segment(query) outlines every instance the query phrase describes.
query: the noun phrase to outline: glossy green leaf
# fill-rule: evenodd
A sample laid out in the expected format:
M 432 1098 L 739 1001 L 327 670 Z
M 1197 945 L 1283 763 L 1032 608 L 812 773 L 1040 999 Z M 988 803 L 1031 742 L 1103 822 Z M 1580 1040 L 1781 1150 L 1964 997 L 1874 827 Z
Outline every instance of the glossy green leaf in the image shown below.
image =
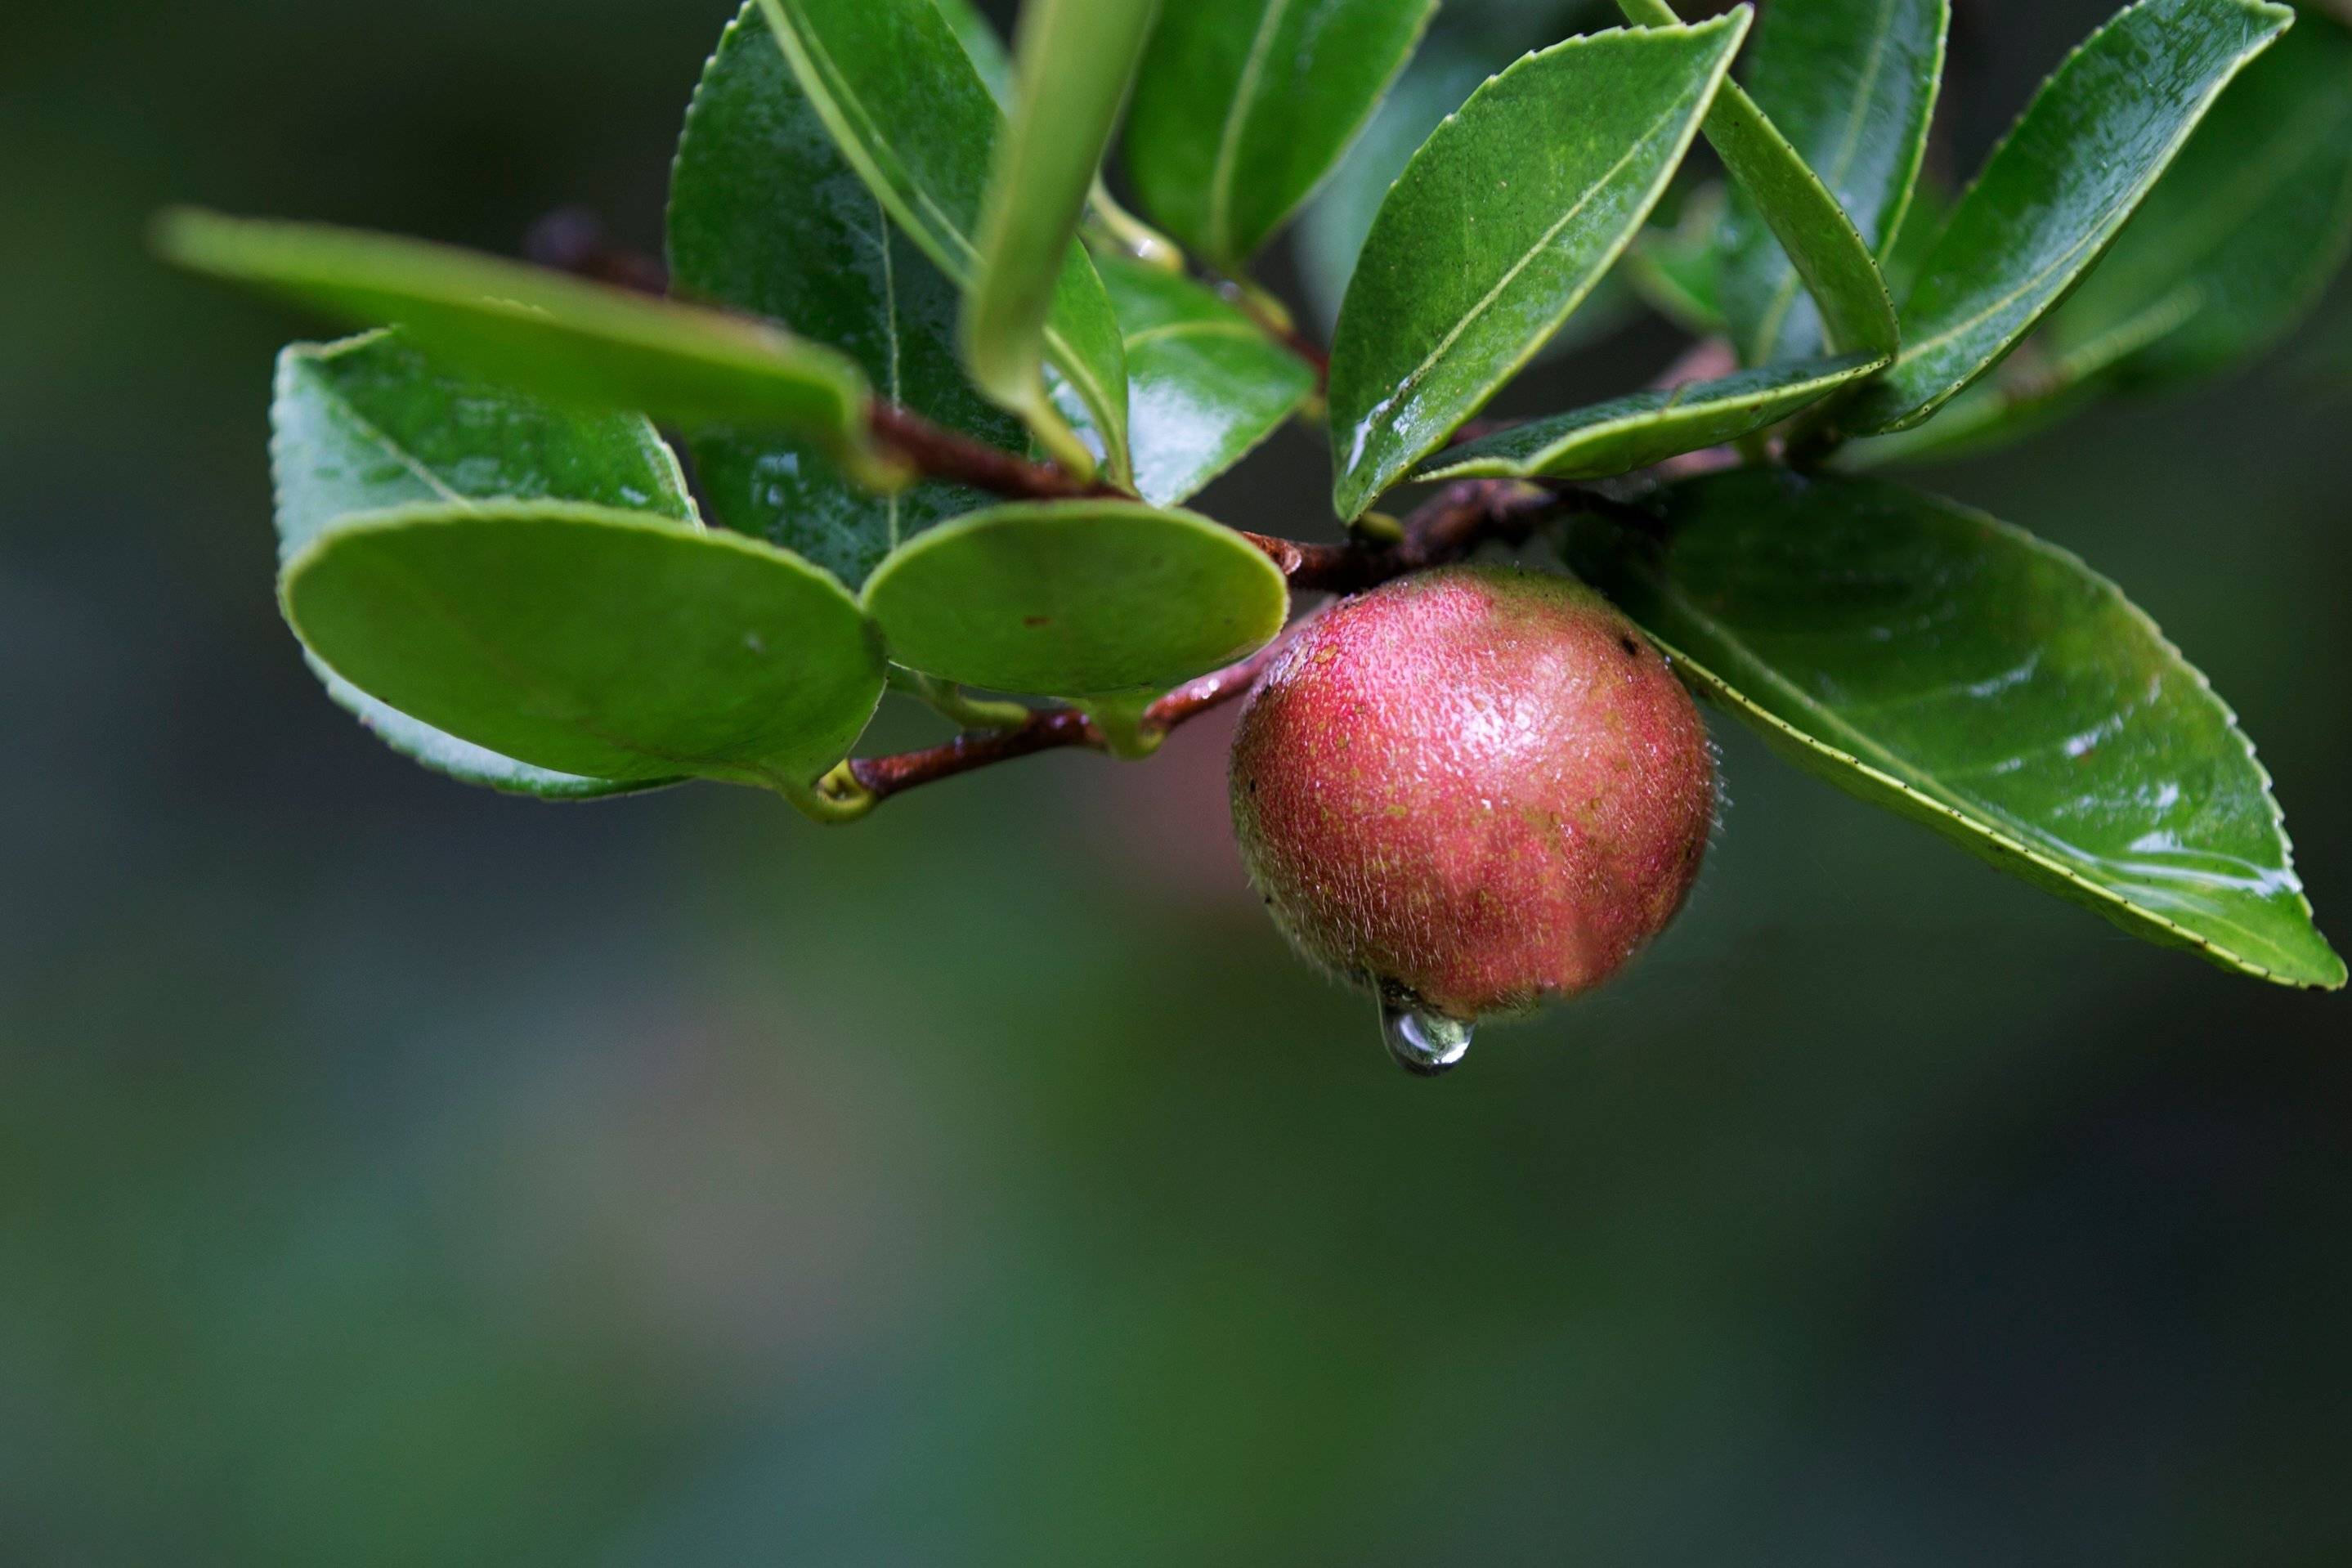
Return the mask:
M 1948 219 L 1956 199 L 1948 186 L 1924 169 L 1915 185 L 1911 202 L 1892 243 L 1887 247 L 1881 268 L 1890 290 L 1897 300 L 1908 298 Z
M 1440 31 L 1418 51 L 1381 104 L 1367 127 L 1305 209 L 1297 228 L 1295 247 L 1306 295 L 1327 330 L 1335 323 L 1365 242 L 1390 189 L 1424 142 L 1475 89 L 1525 49 L 1488 50 Z
M 2142 612 L 2078 559 L 1978 512 L 1879 480 L 1748 469 L 1691 481 L 1666 493 L 1658 533 L 1580 541 L 1575 564 L 1678 655 L 1685 671 L 1801 764 L 1855 795 L 1924 823 L 2003 869 L 2095 910 L 2138 936 L 2195 949 L 2227 967 L 2288 984 L 2341 986 L 2346 968 L 2313 926 L 2266 776 L 2229 710 Z
M 2140 0 L 2081 46 L 2042 89 L 1952 213 L 1904 310 L 1902 353 L 1885 376 L 1860 390 L 1843 414 L 1843 427 L 1857 434 L 1901 430 L 1921 423 L 1998 363 L 2092 267 L 2174 158 L 2221 89 L 2289 24 L 2293 13 L 2261 0 Z
M 2321 16 L 2307 15 L 2221 96 L 2179 155 L 2082 288 L 2049 319 L 2049 334 L 2058 353 L 2081 354 L 2122 336 L 2145 340 L 2133 353 L 2116 358 L 2117 375 L 2135 380 L 2170 380 L 2216 370 L 2269 346 L 2310 311 L 2352 251 L 2352 33 Z M 2169 330 L 2151 334 L 2149 319 L 2169 319 Z
M 1003 116 L 948 21 L 932 0 L 760 0 L 799 84 L 849 162 L 898 224 L 942 271 L 969 293 L 979 272 L 978 226 Z M 1127 384 L 1118 323 L 1083 247 L 1070 247 L 1065 258 L 1045 335 L 1046 358 L 1087 411 L 1113 479 L 1124 483 L 1129 473 L 1126 440 Z M 1080 461 L 1068 425 L 1049 409 L 1024 407 L 1034 429 L 1066 460 Z
M 1108 258 L 1098 264 L 1123 328 L 1131 387 L 1130 432 L 1138 491 L 1148 502 L 1168 506 L 1186 500 L 1244 457 L 1302 405 L 1315 391 L 1315 374 L 1298 356 L 1274 342 L 1244 314 L 1197 282 L 1143 263 Z
M 280 355 L 271 413 L 275 517 L 282 559 L 289 559 L 349 516 L 411 504 L 457 504 L 502 500 L 586 501 L 696 526 L 694 510 L 674 456 L 641 416 L 557 408 L 436 364 L 393 332 L 380 331 L 331 345 L 297 344 Z M 333 699 L 394 750 L 462 782 L 549 798 L 586 798 L 646 787 L 535 768 L 438 731 L 365 694 L 313 658 L 310 660 Z
M 424 242 L 316 225 L 236 219 L 192 210 L 169 214 L 159 227 L 158 244 L 173 260 L 194 270 L 288 296 L 359 325 L 397 325 L 436 355 L 520 389 L 576 405 L 625 409 L 677 421 L 728 421 L 800 432 L 845 456 L 864 453 L 866 384 L 856 367 L 838 353 L 761 323 L 587 282 L 549 270 Z
M 775 321 L 842 352 L 861 367 L 879 395 L 981 441 L 1018 451 L 1027 445 L 1022 421 L 992 405 L 965 377 L 957 343 L 961 293 L 890 217 L 842 154 L 797 84 L 754 4 L 725 33 L 689 109 L 674 171 L 668 220 L 670 266 L 680 292 Z M 893 549 L 938 521 L 992 503 L 974 491 L 933 481 L 881 492 L 853 482 L 814 445 L 759 428 L 705 426 L 690 432 L 696 472 L 716 522 L 793 551 L 857 586 Z
M 1185 259 L 1166 237 L 1149 228 L 1119 205 L 1098 173 L 1093 183 L 1088 201 L 1091 233 L 1114 253 L 1146 261 L 1168 270 L 1182 272 Z M 992 22 L 969 0 L 937 0 L 940 8 L 992 97 L 1010 113 L 1014 100 L 1013 58 Z
M 894 661 L 953 682 L 1010 692 L 1084 700 L 1156 692 L 1246 656 L 1277 634 L 1287 612 L 1287 586 L 1271 561 L 1242 536 L 1193 514 L 1121 501 L 1013 504 L 958 521 L 929 533 L 890 559 L 867 586 L 866 607 L 883 631 Z
M 992 98 L 1009 113 L 1014 101 L 1014 74 L 1012 56 L 996 26 L 971 0 L 936 0 L 937 5 Z
M 1333 168 L 1411 55 L 1434 7 L 1434 0 L 1169 0 L 1145 60 L 1128 136 L 1127 166 L 1144 206 L 1156 221 L 1216 267 L 1235 275 Z
M 1668 390 L 1647 391 L 1507 429 L 1443 452 L 1424 464 L 1414 478 L 1430 480 L 1468 478 L 1538 478 L 1595 479 L 1632 472 L 1676 456 L 1729 443 L 1779 422 L 1884 365 L 1884 359 L 1853 355 L 1762 367 L 1715 380 L 1691 383 Z
M 1997 448 L 2046 428 L 2098 402 L 2108 392 L 2115 369 L 2188 322 L 2200 309 L 2200 294 L 2193 289 L 2168 295 L 2162 310 L 2150 309 L 2116 324 L 2113 331 L 2063 352 L 2046 352 L 2041 340 L 2031 341 L 1990 375 L 1952 399 L 1927 424 L 1849 445 L 1840 454 L 1841 466 L 1865 469 L 1893 463 L 1947 459 Z
M 1916 181 L 1942 73 L 1950 0 L 1776 0 L 1763 10 L 1743 67 L 1746 87 L 1759 108 L 1825 186 L 1874 256 L 1883 260 L 1894 244 Z M 1723 294 L 1743 356 L 1754 363 L 1818 354 L 1822 336 L 1820 313 L 1781 247 L 1743 189 L 1735 195 L 1727 233 Z
M 1384 202 L 1343 307 L 1333 347 L 1329 396 L 1336 473 L 1335 505 L 1350 521 L 1470 416 L 1520 367 L 1605 274 L 1641 226 L 1695 135 L 1748 24 L 1744 10 L 1696 26 L 1622 31 L 1573 39 L 1524 59 L 1481 88 L 1418 152 Z
M 1752 211 L 1769 228 L 1817 308 L 1828 346 L 1836 353 L 1891 353 L 1896 343 L 1895 312 L 1870 245 L 1801 154 L 1738 84 L 1729 82 L 1717 97 L 1705 131 Z M 1780 336 L 1776 323 L 1767 320 L 1777 288 L 1758 296 L 1753 277 L 1731 270 L 1728 255 L 1720 286 L 1724 309 L 1745 360 L 1760 363 Z M 1668 26 L 1676 16 L 1667 0 L 1619 0 L 1621 11 L 1636 22 Z M 1752 244 L 1743 244 L 1738 255 L 1756 256 Z
M 1132 79 L 1159 0 L 1030 0 L 1022 12 L 1015 64 L 1015 96 L 1006 132 L 999 138 L 980 226 L 978 268 L 965 304 L 963 343 L 974 381 L 1004 406 L 1021 412 L 1048 442 L 1064 423 L 1053 408 L 1041 374 L 1047 324 L 1095 182 Z
M 281 590 L 288 616 L 312 653 L 362 690 L 450 734 L 542 768 L 626 782 L 688 773 L 769 787 L 801 799 L 856 740 L 878 702 L 885 679 L 878 642 L 853 599 L 828 575 L 761 542 L 591 506 L 541 501 L 410 507 L 347 521 L 312 542 L 289 563 Z

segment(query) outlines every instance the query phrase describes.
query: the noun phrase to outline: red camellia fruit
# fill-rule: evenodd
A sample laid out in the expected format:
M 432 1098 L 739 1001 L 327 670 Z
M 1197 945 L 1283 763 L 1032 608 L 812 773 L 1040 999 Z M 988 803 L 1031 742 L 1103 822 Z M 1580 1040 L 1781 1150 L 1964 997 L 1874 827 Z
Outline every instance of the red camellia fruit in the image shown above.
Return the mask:
M 1472 1024 L 1601 985 L 1674 919 L 1696 877 L 1713 823 L 1715 761 L 1700 715 L 1664 658 L 1608 601 L 1575 580 L 1513 569 L 1460 567 L 1413 576 L 1335 605 L 1299 635 L 1255 692 L 1242 721 L 1230 777 L 1237 835 L 1253 879 L 1284 931 L 1307 955 L 1374 991 L 1389 1012 L 1391 1044 L 1409 1068 L 1437 1072 L 1461 1059 Z

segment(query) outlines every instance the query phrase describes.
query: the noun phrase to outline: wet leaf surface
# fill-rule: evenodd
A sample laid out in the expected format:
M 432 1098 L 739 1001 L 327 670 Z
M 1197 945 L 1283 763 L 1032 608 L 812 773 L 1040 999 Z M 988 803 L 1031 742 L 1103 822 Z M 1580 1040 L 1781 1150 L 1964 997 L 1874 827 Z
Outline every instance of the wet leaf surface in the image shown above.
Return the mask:
M 1894 243 L 1915 186 L 1940 83 L 1950 0 L 1780 0 L 1763 10 L 1743 63 L 1743 81 L 1759 109 L 1819 178 L 1874 257 L 1883 259 Z M 1819 310 L 1770 230 L 1743 190 L 1735 194 L 1727 237 L 1724 294 L 1745 360 L 1758 363 L 1817 354 L 1823 342 Z
M 996 145 L 991 184 L 983 202 L 976 274 L 965 306 L 963 343 L 974 380 L 1005 407 L 1021 410 L 1048 443 L 1064 424 L 1052 409 L 1041 370 L 1047 328 L 1066 271 L 1087 259 L 1073 246 L 1151 23 L 1156 0 L 1032 0 L 1022 11 L 1009 125 Z M 1066 462 L 1084 453 L 1062 452 Z
M 879 395 L 975 439 L 1019 452 L 1028 438 L 1021 419 L 993 405 L 965 376 L 957 345 L 961 292 L 902 231 L 844 156 L 800 89 L 756 4 L 748 6 L 722 37 L 688 112 L 673 177 L 667 236 L 675 285 L 682 293 L 778 321 L 856 362 Z M 929 482 L 882 492 L 855 482 L 814 444 L 761 429 L 699 427 L 688 442 L 713 521 L 802 554 L 855 588 L 896 547 L 944 519 L 992 504 L 991 499 L 959 486 Z
M 1273 341 L 1244 313 L 1199 283 L 1143 263 L 1107 258 L 1098 263 L 1124 331 L 1131 385 L 1130 429 L 1139 493 L 1157 506 L 1181 502 L 1242 459 L 1303 405 L 1315 390 L 1314 373 L 1297 355 Z
M 2261 0 L 2140 0 L 2083 44 L 2047 82 L 1950 216 L 1902 313 L 1903 353 L 1887 374 L 1858 392 L 1843 416 L 1846 428 L 1857 434 L 1902 430 L 1919 424 L 1998 363 L 2095 264 L 2179 151 L 2224 86 L 2285 28 L 2294 13 Z
M 1744 13 L 1696 26 L 1616 32 L 1571 40 L 1522 60 L 1483 87 L 1420 149 L 1387 196 L 1349 288 L 1333 346 L 1330 398 L 1336 509 L 1352 520 L 1472 415 L 1526 362 L 1606 273 L 1641 226 L 1695 135 L 1745 29 Z
M 1766 226 L 1819 310 L 1827 342 L 1835 352 L 1892 353 L 1896 340 L 1895 312 L 1870 246 L 1799 151 L 1736 82 L 1720 91 L 1705 124 L 1706 134 L 1752 211 Z M 1764 360 L 1779 336 L 1779 321 L 1769 321 L 1780 286 L 1727 266 L 1719 285 L 1727 321 L 1745 328 L 1739 346 L 1751 363 Z M 1661 26 L 1675 22 L 1675 13 L 1666 0 L 1620 0 L 1620 8 L 1635 22 Z M 1759 258 L 1764 253 L 1744 247 L 1738 254 Z
M 1576 566 L 1680 657 L 1682 669 L 1800 764 L 1858 796 L 1922 822 L 2000 868 L 2093 909 L 2139 937 L 2195 949 L 2220 964 L 2290 985 L 2342 985 L 2345 967 L 2313 926 L 2267 778 L 2229 710 L 2140 610 L 2078 559 L 1979 512 L 1881 480 L 1746 470 L 1690 481 L 1666 494 L 1660 537 L 1589 534 L 1572 551 Z
M 1678 455 L 1729 443 L 1780 421 L 1880 367 L 1885 361 L 1854 354 L 1840 360 L 1814 360 L 1766 367 L 1665 390 L 1643 392 L 1513 427 L 1440 453 L 1416 472 L 1415 479 L 1507 478 L 1601 479 L 1645 468 Z

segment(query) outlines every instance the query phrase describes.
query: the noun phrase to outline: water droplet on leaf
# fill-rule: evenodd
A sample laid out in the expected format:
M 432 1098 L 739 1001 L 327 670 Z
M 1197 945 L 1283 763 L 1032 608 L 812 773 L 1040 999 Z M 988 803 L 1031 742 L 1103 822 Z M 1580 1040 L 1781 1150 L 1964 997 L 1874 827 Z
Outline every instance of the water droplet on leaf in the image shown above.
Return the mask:
M 1462 1064 L 1474 1039 L 1475 1025 L 1444 1016 L 1385 1005 L 1381 1008 L 1383 1038 L 1394 1060 L 1409 1073 L 1424 1079 L 1443 1076 Z

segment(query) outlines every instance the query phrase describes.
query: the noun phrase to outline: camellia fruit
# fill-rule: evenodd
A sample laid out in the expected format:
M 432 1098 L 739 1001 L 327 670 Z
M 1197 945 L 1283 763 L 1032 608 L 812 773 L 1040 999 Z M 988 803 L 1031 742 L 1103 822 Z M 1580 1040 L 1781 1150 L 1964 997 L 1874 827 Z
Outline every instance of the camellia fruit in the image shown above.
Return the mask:
M 1673 921 L 1696 877 L 1714 823 L 1715 758 L 1696 708 L 1663 656 L 1618 609 L 1576 580 L 1514 569 L 1457 566 L 1405 579 L 1336 605 L 1298 634 L 1254 693 L 1241 722 L 1230 778 L 1236 833 L 1253 880 L 1282 929 L 1307 956 L 1375 992 L 1384 1008 L 1391 1048 L 1409 1069 L 1433 1074 L 1459 1062 L 1476 1022 L 1599 987 Z

